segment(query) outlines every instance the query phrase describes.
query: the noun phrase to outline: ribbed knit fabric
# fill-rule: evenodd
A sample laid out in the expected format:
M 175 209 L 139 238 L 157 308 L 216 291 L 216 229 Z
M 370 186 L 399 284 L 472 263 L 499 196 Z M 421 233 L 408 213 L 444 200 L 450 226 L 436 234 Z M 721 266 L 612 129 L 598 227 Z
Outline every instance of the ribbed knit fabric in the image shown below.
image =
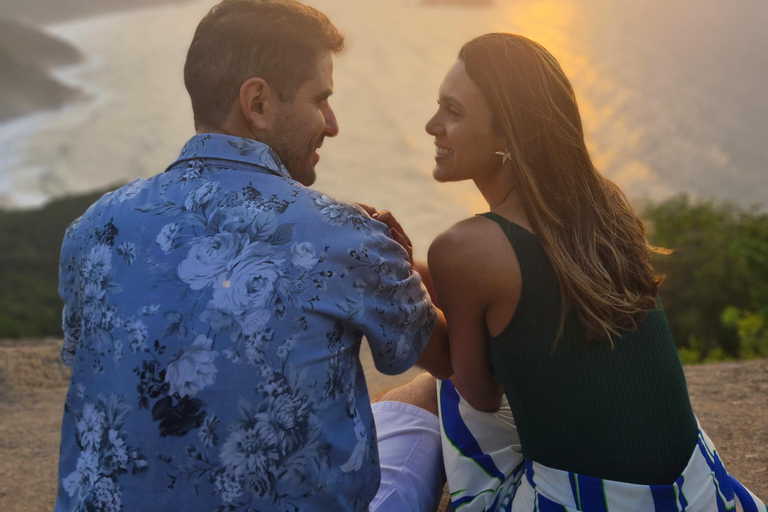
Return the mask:
M 512 319 L 502 333 L 489 341 L 489 358 L 495 379 L 502 384 L 516 422 L 524 455 L 529 459 L 552 468 L 600 478 L 639 484 L 670 484 L 680 475 L 697 443 L 697 423 L 691 408 L 683 372 L 661 303 L 657 309 L 648 313 L 637 330 L 614 339 L 613 349 L 607 339 L 586 341 L 576 313 L 567 314 L 562 337 L 555 343 L 559 318 L 560 292 L 554 271 L 537 238 L 527 230 L 493 213 L 482 215 L 497 222 L 505 232 L 517 256 L 522 276 L 521 296 Z

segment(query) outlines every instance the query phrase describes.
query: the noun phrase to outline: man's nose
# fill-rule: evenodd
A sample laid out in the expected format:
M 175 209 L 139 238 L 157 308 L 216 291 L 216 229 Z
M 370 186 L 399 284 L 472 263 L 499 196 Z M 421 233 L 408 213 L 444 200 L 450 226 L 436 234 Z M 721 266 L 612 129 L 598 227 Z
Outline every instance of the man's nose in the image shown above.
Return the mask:
M 324 115 L 325 119 L 324 135 L 330 137 L 336 136 L 339 132 L 339 128 L 337 120 L 335 114 L 332 109 L 328 107 L 327 111 Z

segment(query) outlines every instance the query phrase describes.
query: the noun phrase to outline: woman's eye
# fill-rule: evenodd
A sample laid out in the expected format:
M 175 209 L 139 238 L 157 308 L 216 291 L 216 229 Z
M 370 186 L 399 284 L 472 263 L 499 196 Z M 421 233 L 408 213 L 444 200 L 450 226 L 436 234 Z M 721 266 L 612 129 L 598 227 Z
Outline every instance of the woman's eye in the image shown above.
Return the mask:
M 454 117 L 458 117 L 460 114 L 449 106 L 448 104 L 442 103 L 438 100 L 437 104 L 438 103 L 439 107 L 444 109 L 449 115 Z

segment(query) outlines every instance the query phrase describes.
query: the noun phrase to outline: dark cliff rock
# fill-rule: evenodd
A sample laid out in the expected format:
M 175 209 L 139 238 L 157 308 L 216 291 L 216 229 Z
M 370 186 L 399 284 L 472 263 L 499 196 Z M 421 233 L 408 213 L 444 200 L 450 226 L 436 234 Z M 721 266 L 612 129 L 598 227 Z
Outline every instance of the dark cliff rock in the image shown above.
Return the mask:
M 0 0 L 0 12 L 4 16 L 35 23 L 49 23 L 58 22 L 119 11 L 125 11 L 137 8 L 151 7 L 163 4 L 187 2 L 191 0 Z
M 75 64 L 83 59 L 78 49 L 67 42 L 50 35 L 40 29 L 21 23 L 9 20 L 0 20 L 0 121 L 35 112 L 58 107 L 67 102 L 82 98 L 83 94 L 75 88 L 61 83 L 52 76 L 49 71 L 58 66 Z
M 21 22 L 7 19 L 0 19 L 0 50 L 20 63 L 29 63 L 47 69 L 58 66 L 75 64 L 83 60 L 81 52 L 71 44 L 47 33 L 43 30 Z
M 58 107 L 67 102 L 75 100 L 84 96 L 82 92 L 76 89 L 60 83 L 49 75 L 45 70 L 29 63 L 19 62 L 0 49 L 0 120 L 5 120 L 39 111 Z

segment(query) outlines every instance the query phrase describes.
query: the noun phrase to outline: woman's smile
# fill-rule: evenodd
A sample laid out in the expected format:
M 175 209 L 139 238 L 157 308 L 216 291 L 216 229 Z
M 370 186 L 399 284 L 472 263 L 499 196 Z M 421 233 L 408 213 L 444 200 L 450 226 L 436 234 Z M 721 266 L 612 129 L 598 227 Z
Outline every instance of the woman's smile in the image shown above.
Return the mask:
M 453 155 L 453 150 L 436 144 L 436 150 L 435 159 L 438 160 L 444 159 L 449 157 Z

